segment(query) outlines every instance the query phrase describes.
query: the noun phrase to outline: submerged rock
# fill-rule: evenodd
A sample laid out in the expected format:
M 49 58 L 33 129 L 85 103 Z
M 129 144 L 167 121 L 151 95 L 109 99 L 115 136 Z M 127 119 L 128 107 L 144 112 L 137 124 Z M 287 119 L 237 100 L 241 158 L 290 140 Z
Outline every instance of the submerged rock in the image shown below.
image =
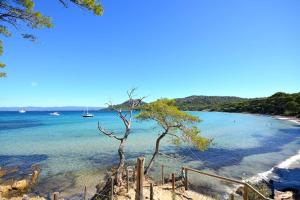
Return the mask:
M 0 194 L 1 192 L 3 196 L 7 196 L 10 191 L 12 190 L 12 186 L 10 185 L 0 185 Z
M 19 167 L 17 166 L 13 167 L 6 168 L 0 167 L 0 178 L 12 173 L 18 172 L 19 171 Z
M 40 170 L 35 170 L 34 169 L 33 174 L 31 178 L 31 185 L 35 185 L 37 182 L 40 174 Z
M 37 182 L 40 174 L 40 170 L 37 166 L 33 166 L 32 169 L 32 173 L 30 174 L 24 175 L 26 176 L 21 179 L 17 180 L 12 180 L 14 179 L 7 180 L 1 184 L 0 185 L 0 195 L 1 193 L 3 200 L 5 196 L 6 198 L 11 197 L 11 198 L 8 199 L 16 198 L 20 198 L 22 199 L 23 197 L 18 197 L 21 195 L 31 190 L 34 185 L 36 185 Z M 0 175 L 6 176 L 9 173 L 17 172 L 18 171 L 18 167 L 13 167 L 9 168 L 0 168 Z M 25 200 L 29 199 L 24 197 Z M 16 197 L 12 197 L 13 196 L 18 196 Z M 36 198 L 39 199 L 40 197 Z M 32 198 L 28 198 L 30 199 L 32 199 Z
M 6 171 L 2 168 L 0 166 L 0 177 L 4 177 L 2 176 L 6 175 Z
M 17 190 L 22 190 L 20 191 L 25 190 L 26 190 L 28 189 L 30 185 L 28 180 L 24 179 L 23 180 L 15 181 L 12 185 L 12 189 Z
M 4 198 L 0 199 L 3 200 L 47 200 L 43 197 L 37 196 L 32 197 L 26 196 L 28 195 L 24 195 L 22 197 L 18 197 Z

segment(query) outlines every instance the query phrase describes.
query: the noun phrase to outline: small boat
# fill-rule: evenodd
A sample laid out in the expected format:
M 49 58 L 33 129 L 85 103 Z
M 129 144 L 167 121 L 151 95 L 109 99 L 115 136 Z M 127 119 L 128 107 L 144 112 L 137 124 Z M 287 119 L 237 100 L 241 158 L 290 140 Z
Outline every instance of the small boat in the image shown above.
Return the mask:
M 55 116 L 59 116 L 61 114 L 57 112 L 53 112 L 51 113 L 50 114 L 50 115 Z
M 20 108 L 19 113 L 25 113 L 27 112 L 23 109 L 21 109 Z
M 94 117 L 94 115 L 93 114 L 88 112 L 88 107 L 86 111 L 86 112 L 81 116 L 86 118 L 89 117 Z

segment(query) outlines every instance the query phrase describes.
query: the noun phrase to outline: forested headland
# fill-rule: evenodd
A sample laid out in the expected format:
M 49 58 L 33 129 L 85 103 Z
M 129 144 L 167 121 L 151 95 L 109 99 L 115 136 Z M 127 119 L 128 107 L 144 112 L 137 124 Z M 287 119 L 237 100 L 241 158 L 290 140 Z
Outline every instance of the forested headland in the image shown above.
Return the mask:
M 278 92 L 269 97 L 257 98 L 243 98 L 231 96 L 196 96 L 196 95 L 183 98 L 175 98 L 176 105 L 180 110 L 189 111 L 208 111 L 231 112 L 243 112 L 257 114 L 265 114 L 276 115 L 291 116 L 300 117 L 300 93 L 294 93 L 290 94 L 282 92 Z M 122 109 L 126 109 L 128 105 L 128 102 L 124 102 L 124 103 L 114 106 L 115 108 Z M 145 101 L 140 104 L 145 104 Z
M 180 99 L 176 99 L 177 106 L 183 110 L 207 110 L 211 111 L 232 112 L 242 112 L 262 114 L 293 116 L 300 117 L 300 92 L 291 94 L 280 92 L 278 92 L 269 97 L 248 99 L 236 97 L 232 97 L 206 96 L 193 96 L 185 98 Z

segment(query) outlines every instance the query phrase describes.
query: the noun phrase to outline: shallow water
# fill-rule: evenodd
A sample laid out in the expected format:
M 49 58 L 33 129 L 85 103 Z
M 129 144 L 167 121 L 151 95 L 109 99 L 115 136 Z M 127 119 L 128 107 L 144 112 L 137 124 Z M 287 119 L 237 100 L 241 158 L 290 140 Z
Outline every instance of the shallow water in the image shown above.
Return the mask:
M 21 165 L 24 171 L 34 163 L 42 166 L 42 176 L 37 190 L 42 194 L 46 194 L 56 190 L 62 191 L 67 195 L 75 195 L 81 192 L 86 184 L 91 195 L 95 190 L 94 186 L 101 181 L 106 168 L 117 163 L 118 157 L 116 150 L 118 143 L 114 140 L 99 134 L 97 127 L 98 120 L 106 128 L 119 132 L 123 130 L 122 124 L 113 112 L 94 112 L 95 118 L 81 118 L 82 112 L 61 112 L 61 116 L 50 116 L 48 112 L 29 112 L 22 114 L 15 112 L 0 112 L 0 139 L 1 143 L 0 154 L 0 166 Z M 204 120 L 198 124 L 204 136 L 213 138 L 214 144 L 205 152 L 201 152 L 188 145 L 178 146 L 171 145 L 167 138 L 162 145 L 162 152 L 170 156 L 160 156 L 151 174 L 155 177 L 158 177 L 161 162 L 166 165 L 166 173 L 179 172 L 180 167 L 184 165 L 200 169 L 204 169 L 218 174 L 241 179 L 249 178 L 266 171 L 298 153 L 300 146 L 300 126 L 290 122 L 275 119 L 268 116 L 211 112 L 190 112 Z M 126 148 L 127 159 L 133 164 L 137 156 L 145 155 L 147 159 L 154 146 L 155 139 L 160 130 L 154 122 L 141 122 L 135 121 Z M 300 189 L 299 164 L 296 159 L 291 165 L 291 170 L 288 165 L 283 168 L 276 168 L 270 176 L 277 176 L 278 185 L 282 186 L 281 180 L 286 184 L 292 182 L 293 186 Z M 293 177 L 289 173 L 294 173 Z

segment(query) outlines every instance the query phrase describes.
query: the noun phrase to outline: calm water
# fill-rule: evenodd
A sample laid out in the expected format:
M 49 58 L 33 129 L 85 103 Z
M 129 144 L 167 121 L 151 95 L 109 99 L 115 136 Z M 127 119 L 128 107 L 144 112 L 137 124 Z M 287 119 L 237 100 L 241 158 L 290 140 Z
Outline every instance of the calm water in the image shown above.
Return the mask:
M 118 159 L 116 151 L 118 142 L 99 134 L 97 127 L 98 120 L 104 126 L 117 132 L 123 130 L 122 124 L 113 112 L 94 112 L 95 118 L 81 118 L 82 112 L 61 112 L 61 116 L 50 116 L 48 112 L 29 112 L 22 114 L 15 112 L 0 112 L 0 166 L 21 165 L 24 172 L 33 164 L 39 164 L 42 168 L 42 174 L 40 183 L 37 189 L 42 194 L 57 190 L 62 191 L 67 195 L 75 195 L 83 190 L 84 185 L 87 185 L 90 193 L 94 193 L 94 186 L 101 181 L 104 171 L 110 166 L 117 163 Z M 214 143 L 208 151 L 200 152 L 190 146 L 172 146 L 167 138 L 162 145 L 162 152 L 169 156 L 160 156 L 152 173 L 155 178 L 159 172 L 160 163 L 166 163 L 167 173 L 177 170 L 183 165 L 205 170 L 235 178 L 248 178 L 256 176 L 260 173 L 265 172 L 278 165 L 289 158 L 299 153 L 300 145 L 300 126 L 286 121 L 282 121 L 266 116 L 260 116 L 244 114 L 235 114 L 211 112 L 192 112 L 192 114 L 199 116 L 203 121 L 198 125 L 203 135 L 214 139 Z M 153 122 L 138 122 L 134 124 L 126 149 L 127 160 L 132 163 L 139 155 L 145 155 L 147 159 L 153 149 L 155 138 L 160 131 Z M 288 184 L 300 188 L 299 160 L 286 161 L 284 167 L 274 169 L 269 176 L 276 177 L 278 187 L 282 187 Z

